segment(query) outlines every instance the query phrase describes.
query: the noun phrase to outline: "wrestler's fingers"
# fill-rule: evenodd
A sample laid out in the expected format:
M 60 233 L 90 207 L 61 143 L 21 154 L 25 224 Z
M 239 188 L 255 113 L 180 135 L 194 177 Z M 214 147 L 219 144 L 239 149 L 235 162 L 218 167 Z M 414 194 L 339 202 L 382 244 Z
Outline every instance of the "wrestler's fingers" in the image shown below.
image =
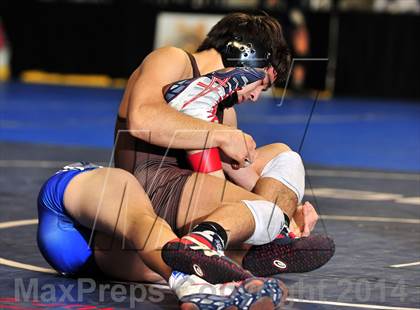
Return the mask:
M 247 163 L 253 163 L 255 160 L 257 155 L 256 146 L 255 140 L 249 135 L 245 133 L 244 134 L 244 139 L 247 152 L 247 156 L 243 159 L 249 162 Z
M 311 232 L 308 224 L 305 221 L 304 229 L 301 235 L 303 237 L 307 237 L 309 236 Z
M 313 230 L 319 218 L 319 216 L 316 210 L 310 202 L 305 202 L 306 207 L 304 207 L 308 210 L 305 212 L 311 213 L 312 219 L 311 224 L 313 225 L 310 228 L 311 232 Z
M 315 210 L 313 206 L 308 202 L 305 202 L 305 203 L 302 207 L 303 210 L 304 224 L 303 236 L 309 236 L 311 232 L 314 228 L 316 224 L 318 219 L 318 215 Z
M 234 170 L 239 170 L 240 168 L 240 166 L 238 162 L 236 161 L 232 161 L 231 166 Z
M 248 150 L 248 155 L 245 160 L 250 164 L 251 164 L 255 161 L 257 157 L 257 153 L 256 149 L 250 149 L 252 150 Z
M 290 222 L 290 226 L 289 227 L 290 229 L 297 238 L 298 238 L 302 237 L 302 232 L 299 226 L 296 222 L 294 218 L 292 218 Z
M 238 163 L 238 167 L 241 168 L 245 168 L 247 166 L 246 162 L 247 160 L 245 156 L 243 159 L 237 162 Z
M 252 160 L 248 158 L 248 154 L 247 156 L 242 159 L 244 160 L 237 161 L 233 160 L 231 164 L 232 168 L 236 170 L 238 170 L 240 168 L 244 168 L 248 167 L 252 164 Z

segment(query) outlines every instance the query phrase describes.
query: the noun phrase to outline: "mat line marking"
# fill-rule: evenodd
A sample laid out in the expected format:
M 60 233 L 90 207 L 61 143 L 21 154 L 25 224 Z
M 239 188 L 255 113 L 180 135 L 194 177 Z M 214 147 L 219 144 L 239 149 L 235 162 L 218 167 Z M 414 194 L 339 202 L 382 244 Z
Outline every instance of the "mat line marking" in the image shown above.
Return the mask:
M 0 265 L 3 265 L 20 269 L 31 271 L 39 272 L 49 274 L 58 274 L 58 272 L 54 270 L 53 269 L 40 267 L 33 265 L 21 263 L 11 260 L 5 259 L 0 257 Z M 141 283 L 141 284 L 162 289 L 169 289 L 169 286 L 160 284 Z M 134 282 L 111 281 L 110 281 L 108 282 L 112 283 L 129 284 Z
M 39 272 L 44 273 L 52 274 L 56 274 L 58 273 L 54 270 L 49 268 L 40 267 L 28 264 L 18 262 L 11 260 L 10 260 L 3 258 L 0 257 L 0 265 L 3 265 L 20 269 L 26 270 Z
M 406 196 L 401 194 L 385 192 L 367 191 L 355 190 L 351 189 L 335 188 L 317 187 L 310 190 L 305 191 L 305 196 L 310 196 L 318 198 L 337 199 L 352 200 L 367 201 L 371 202 L 376 201 L 387 201 L 396 203 L 416 206 L 420 206 L 420 196 Z
M 389 223 L 413 224 L 420 224 L 420 219 L 397 218 L 377 217 L 354 216 L 339 215 L 321 215 L 320 218 L 324 220 L 348 221 L 365 222 Z
M 416 262 L 408 263 L 401 264 L 397 264 L 391 265 L 388 267 L 397 268 L 408 267 L 412 266 L 416 266 L 420 265 L 420 261 Z
M 291 298 L 287 298 L 288 302 L 306 303 L 315 304 L 332 305 L 346 307 L 352 307 L 370 309 L 379 309 L 394 310 L 398 309 L 403 310 L 419 310 L 419 308 L 413 308 L 393 307 L 376 305 L 366 304 L 347 303 L 330 301 L 314 300 L 299 299 Z M 20 269 L 50 274 L 58 274 L 54 269 L 44 268 L 22 263 L 0 258 L 0 264 Z M 152 284 L 140 283 L 146 286 L 153 287 L 165 290 L 169 289 L 169 286 L 160 284 Z M 129 284 L 133 282 L 111 281 L 111 283 Z
M 321 169 L 308 169 L 307 172 L 310 176 L 329 177 L 344 177 L 349 178 L 372 179 L 382 179 L 403 180 L 420 181 L 420 174 L 410 173 L 402 173 L 386 172 L 364 171 L 341 170 Z
M 0 225 L 0 229 L 4 229 L 9 228 L 16 227 L 20 226 L 33 225 L 38 223 L 38 219 L 28 219 L 26 220 L 18 220 L 5 222 L 1 222 Z
M 405 310 L 419 310 L 419 308 L 411 308 L 395 307 L 376 305 L 366 304 L 348 303 L 328 301 L 316 300 L 297 299 L 293 298 L 287 298 L 287 301 L 291 302 L 315 304 L 332 305 L 346 307 L 373 309 L 398 310 L 396 309 Z M 44 268 L 39 267 L 27 264 L 20 263 L 13 261 L 0 258 L 0 264 L 21 269 L 33 271 L 50 274 L 58 274 L 55 270 Z M 165 290 L 169 289 L 169 286 L 160 284 L 152 284 L 140 283 L 145 286 L 154 287 Z M 111 283 L 129 284 L 133 282 L 111 281 Z
M 333 305 L 347 307 L 354 307 L 372 309 L 381 309 L 394 310 L 398 309 L 403 310 L 420 310 L 419 308 L 409 308 L 393 307 L 373 305 L 363 304 L 356 304 L 336 302 L 328 301 L 310 300 L 290 298 L 287 298 L 287 300 L 292 302 L 309 303 L 318 304 Z M 58 274 L 55 270 L 22 263 L 6 259 L 0 257 L 0 265 L 3 265 L 26 270 L 33 271 L 50 274 Z M 0 229 L 29 225 L 38 223 L 38 219 L 32 219 L 28 220 L 12 221 L 0 223 Z M 162 289 L 166 289 L 169 287 L 164 285 L 158 284 L 143 284 L 145 285 Z M 129 282 L 119 282 L 115 281 L 115 283 L 131 283 Z
M 403 180 L 420 181 L 420 174 L 406 173 L 381 172 L 369 171 L 336 170 L 326 169 L 308 169 L 307 172 L 310 176 L 329 177 L 343 177 L 350 178 L 373 179 L 386 179 Z M 0 167 L 25 168 L 59 168 L 68 164 L 71 161 L 60 161 L 38 160 L 14 160 L 0 159 Z M 99 162 L 98 164 L 106 166 L 110 163 L 107 162 Z

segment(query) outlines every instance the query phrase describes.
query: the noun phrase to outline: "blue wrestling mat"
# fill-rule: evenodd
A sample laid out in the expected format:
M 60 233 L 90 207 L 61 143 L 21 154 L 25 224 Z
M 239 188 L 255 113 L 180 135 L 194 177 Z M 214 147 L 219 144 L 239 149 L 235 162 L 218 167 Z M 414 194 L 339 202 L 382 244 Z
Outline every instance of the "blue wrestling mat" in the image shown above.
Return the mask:
M 420 103 L 385 100 L 351 99 L 339 98 L 331 100 L 320 100 L 316 104 L 302 149 L 302 157 L 307 164 L 334 167 L 372 169 L 420 172 Z M 16 83 L 2 83 L 0 87 L 0 140 L 10 142 L 24 142 L 57 145 L 111 148 L 113 144 L 114 121 L 123 91 L 119 89 L 106 89 L 35 85 Z M 257 103 L 245 103 L 237 107 L 239 127 L 253 136 L 259 146 L 275 142 L 284 142 L 297 151 L 300 147 L 314 99 L 287 99 L 282 103 L 277 99 L 268 96 Z

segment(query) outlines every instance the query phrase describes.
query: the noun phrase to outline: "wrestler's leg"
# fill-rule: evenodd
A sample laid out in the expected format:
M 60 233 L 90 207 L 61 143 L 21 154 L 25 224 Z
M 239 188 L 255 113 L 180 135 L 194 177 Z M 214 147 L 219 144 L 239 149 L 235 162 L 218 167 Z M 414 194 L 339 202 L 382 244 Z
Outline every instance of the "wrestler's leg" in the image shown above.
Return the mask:
M 219 223 L 227 231 L 229 239 L 229 247 L 225 254 L 240 264 L 249 246 L 240 243 L 240 241 L 246 240 L 252 232 L 248 229 L 254 226 L 252 216 L 249 210 L 240 203 L 241 200 L 263 200 L 264 198 L 246 190 L 224 179 L 200 173 L 196 173 L 189 177 L 184 187 L 179 206 L 177 220 L 177 227 L 182 234 L 189 232 L 197 224 L 204 221 L 213 221 Z
M 129 281 L 138 282 L 163 283 L 166 281 L 162 276 L 150 269 L 133 249 L 127 249 L 127 244 L 123 245 L 123 242 L 121 238 L 116 238 L 114 239 L 109 235 L 96 231 L 93 245 L 94 249 L 95 261 L 99 268 L 109 277 Z
M 253 225 L 252 213 L 242 205 L 241 200 L 263 200 L 265 199 L 230 182 L 220 178 L 200 173 L 194 173 L 188 179 L 184 187 L 179 206 L 177 218 L 177 227 L 181 233 L 187 233 L 195 225 L 205 220 L 210 220 L 218 223 L 225 228 L 229 235 L 230 243 L 240 239 L 245 240 L 252 232 L 246 226 Z
M 166 279 L 169 278 L 171 270 L 162 260 L 160 250 L 165 243 L 177 237 L 166 222 L 156 216 L 147 196 L 134 176 L 121 169 L 109 168 L 102 168 L 79 174 L 69 183 L 64 195 L 64 204 L 67 212 L 82 225 L 116 238 L 125 238 L 125 242 L 131 246 L 131 251 L 141 259 L 147 266 L 156 271 Z M 121 273 L 129 273 L 133 265 L 118 264 L 117 268 L 126 270 L 120 270 Z M 110 243 L 106 249 L 112 248 Z M 100 260 L 97 265 L 102 265 Z
M 284 212 L 291 216 L 295 209 L 297 204 L 296 195 L 290 190 L 277 180 L 270 178 L 265 178 L 258 180 L 259 174 L 267 163 L 281 151 L 286 151 L 291 150 L 284 144 L 266 146 L 260 150 L 258 158 L 248 170 L 254 172 L 254 176 L 258 193 L 253 193 L 243 188 L 225 180 L 202 174 L 193 174 L 186 183 L 180 202 L 177 221 L 177 227 L 184 232 L 188 231 L 196 224 L 204 220 L 209 221 L 215 221 L 222 225 L 229 233 L 230 244 L 233 244 L 236 250 L 239 248 L 235 243 L 248 239 L 243 234 L 250 231 L 243 231 L 250 224 L 252 219 L 249 210 L 240 205 L 240 200 L 269 200 L 281 206 Z M 234 259 L 240 263 L 243 252 L 236 251 Z M 252 179 L 253 175 L 249 175 L 243 179 L 248 181 Z M 285 211 L 283 208 L 285 204 Z
M 262 178 L 260 177 L 253 188 L 253 192 L 264 197 L 265 199 L 269 200 L 282 207 L 282 209 L 289 217 L 291 219 L 295 213 L 298 203 L 297 197 L 295 193 L 282 183 L 273 178 Z M 268 162 L 281 153 L 292 150 L 287 145 L 280 143 L 273 144 L 267 145 L 258 149 L 258 155 L 259 155 L 252 168 L 260 175 Z
M 243 200 L 268 200 L 275 203 L 280 206 L 285 213 L 291 217 L 296 209 L 297 203 L 296 195 L 282 183 L 272 178 L 266 178 L 258 179 L 261 172 L 267 163 L 274 157 L 280 153 L 291 150 L 284 144 L 272 144 L 259 149 L 257 160 L 248 168 L 244 168 L 249 171 L 252 169 L 256 176 L 255 190 L 251 192 L 243 188 L 228 181 L 201 173 L 196 173 L 189 177 L 185 185 L 181 198 L 178 211 L 177 224 L 177 228 L 185 232 L 189 230 L 194 225 L 200 221 L 217 218 L 219 223 L 228 231 L 230 226 L 239 229 L 233 237 L 233 241 L 244 237 L 244 233 L 239 226 L 248 224 L 250 214 L 248 208 L 242 208 L 236 204 Z M 248 179 L 252 178 L 252 175 L 247 175 Z M 233 214 L 236 216 L 225 216 L 228 214 Z
M 223 164 L 224 170 L 234 183 L 272 202 L 281 207 L 283 211 L 291 218 L 292 218 L 296 210 L 297 204 L 297 198 L 295 193 L 282 183 L 273 178 L 261 178 L 260 176 L 265 166 L 275 157 L 280 154 L 291 150 L 287 145 L 280 143 L 276 143 L 257 148 L 257 158 L 249 167 L 237 170 L 232 169 L 228 164 Z

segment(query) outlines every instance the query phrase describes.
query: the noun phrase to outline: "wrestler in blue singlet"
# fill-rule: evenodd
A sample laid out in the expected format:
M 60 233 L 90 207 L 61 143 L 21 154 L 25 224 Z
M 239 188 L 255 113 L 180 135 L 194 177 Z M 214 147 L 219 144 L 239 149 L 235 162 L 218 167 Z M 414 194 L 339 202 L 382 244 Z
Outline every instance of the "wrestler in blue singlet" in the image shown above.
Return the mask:
M 49 264 L 60 273 L 68 275 L 94 275 L 99 271 L 95 263 L 93 252 L 89 244 L 89 241 L 92 231 L 78 224 L 66 211 L 64 205 L 64 193 L 70 181 L 78 174 L 102 167 L 89 163 L 79 162 L 67 166 L 48 179 L 41 188 L 38 198 L 38 214 L 39 220 L 37 237 L 38 245 L 40 251 Z

